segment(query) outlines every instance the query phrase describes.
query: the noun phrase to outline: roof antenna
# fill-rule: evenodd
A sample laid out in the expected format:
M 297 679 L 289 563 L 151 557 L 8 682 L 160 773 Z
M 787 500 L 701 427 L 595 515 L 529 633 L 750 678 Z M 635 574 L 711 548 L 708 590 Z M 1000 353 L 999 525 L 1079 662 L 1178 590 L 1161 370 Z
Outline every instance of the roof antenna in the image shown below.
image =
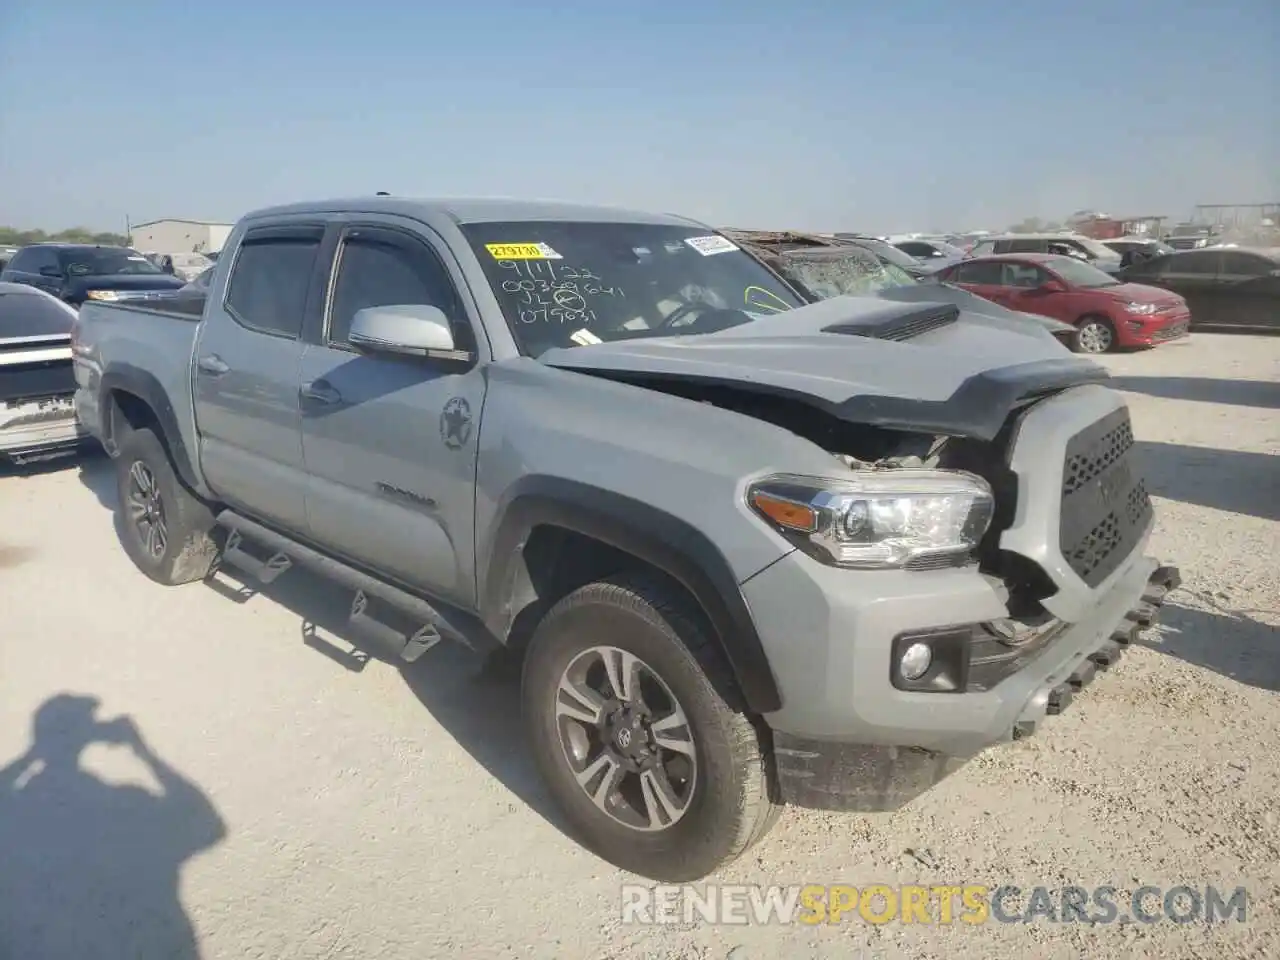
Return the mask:
M 378 191 L 375 196 L 390 196 L 390 193 L 386 191 Z

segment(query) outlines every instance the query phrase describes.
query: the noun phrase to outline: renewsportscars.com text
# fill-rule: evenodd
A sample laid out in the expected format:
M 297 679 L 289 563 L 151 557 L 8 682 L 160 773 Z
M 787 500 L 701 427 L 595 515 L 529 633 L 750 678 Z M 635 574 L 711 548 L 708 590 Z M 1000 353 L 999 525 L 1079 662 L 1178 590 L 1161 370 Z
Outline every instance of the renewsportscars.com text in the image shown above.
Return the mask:
M 1212 885 L 1121 888 L 1112 886 L 1051 888 L 1044 886 L 1022 888 L 1011 885 L 869 885 L 862 888 L 844 885 L 645 885 L 623 886 L 620 917 L 624 924 L 831 924 L 844 922 L 938 924 L 1029 923 L 1033 922 L 1094 924 L 1137 923 L 1246 922 L 1248 898 L 1245 888 L 1220 889 Z

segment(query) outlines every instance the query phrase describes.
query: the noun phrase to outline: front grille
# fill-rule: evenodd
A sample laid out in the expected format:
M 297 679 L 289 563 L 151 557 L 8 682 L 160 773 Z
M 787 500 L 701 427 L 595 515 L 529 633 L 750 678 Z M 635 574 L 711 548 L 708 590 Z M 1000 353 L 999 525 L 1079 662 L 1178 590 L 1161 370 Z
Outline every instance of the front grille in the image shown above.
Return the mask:
M 1134 441 L 1127 408 L 1120 408 L 1072 437 L 1067 446 L 1061 500 L 1060 529 L 1060 550 L 1073 571 L 1091 588 L 1103 582 L 1133 550 L 1149 524 L 1152 514 L 1150 499 L 1143 481 L 1133 468 L 1131 455 Z

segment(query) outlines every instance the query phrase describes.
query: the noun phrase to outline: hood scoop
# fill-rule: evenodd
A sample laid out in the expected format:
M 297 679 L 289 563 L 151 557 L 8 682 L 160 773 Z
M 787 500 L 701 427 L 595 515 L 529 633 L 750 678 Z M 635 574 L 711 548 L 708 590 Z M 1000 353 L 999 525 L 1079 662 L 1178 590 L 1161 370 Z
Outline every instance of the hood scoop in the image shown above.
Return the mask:
M 890 341 L 907 341 L 931 331 L 957 323 L 960 317 L 960 308 L 950 304 L 929 303 L 909 309 L 867 314 L 823 327 L 821 331 L 828 333 L 850 335 Z

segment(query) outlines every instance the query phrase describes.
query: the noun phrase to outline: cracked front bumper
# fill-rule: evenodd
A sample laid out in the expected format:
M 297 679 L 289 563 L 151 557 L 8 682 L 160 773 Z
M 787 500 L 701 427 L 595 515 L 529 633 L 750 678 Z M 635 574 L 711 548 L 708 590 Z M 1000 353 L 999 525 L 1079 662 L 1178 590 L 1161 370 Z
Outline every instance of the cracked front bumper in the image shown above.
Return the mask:
M 799 806 L 836 810 L 889 810 L 905 804 L 988 747 L 1031 735 L 1045 719 L 1068 708 L 1074 697 L 1102 671 L 1114 664 L 1142 630 L 1154 623 L 1168 593 L 1180 583 L 1178 571 L 1136 551 L 1089 613 L 1062 631 L 1014 673 L 987 690 L 949 693 L 896 691 L 889 683 L 889 641 L 904 617 L 913 616 L 918 626 L 923 612 L 943 602 L 955 621 L 993 619 L 993 611 L 975 597 L 967 606 L 958 594 L 915 601 L 896 610 L 894 597 L 883 597 L 879 609 L 827 610 L 825 662 L 811 663 L 810 678 L 822 675 L 824 686 L 809 690 L 809 697 L 788 696 L 784 685 L 784 709 L 764 718 L 772 729 L 777 778 L 785 801 Z M 782 679 L 802 673 L 779 666 Z

